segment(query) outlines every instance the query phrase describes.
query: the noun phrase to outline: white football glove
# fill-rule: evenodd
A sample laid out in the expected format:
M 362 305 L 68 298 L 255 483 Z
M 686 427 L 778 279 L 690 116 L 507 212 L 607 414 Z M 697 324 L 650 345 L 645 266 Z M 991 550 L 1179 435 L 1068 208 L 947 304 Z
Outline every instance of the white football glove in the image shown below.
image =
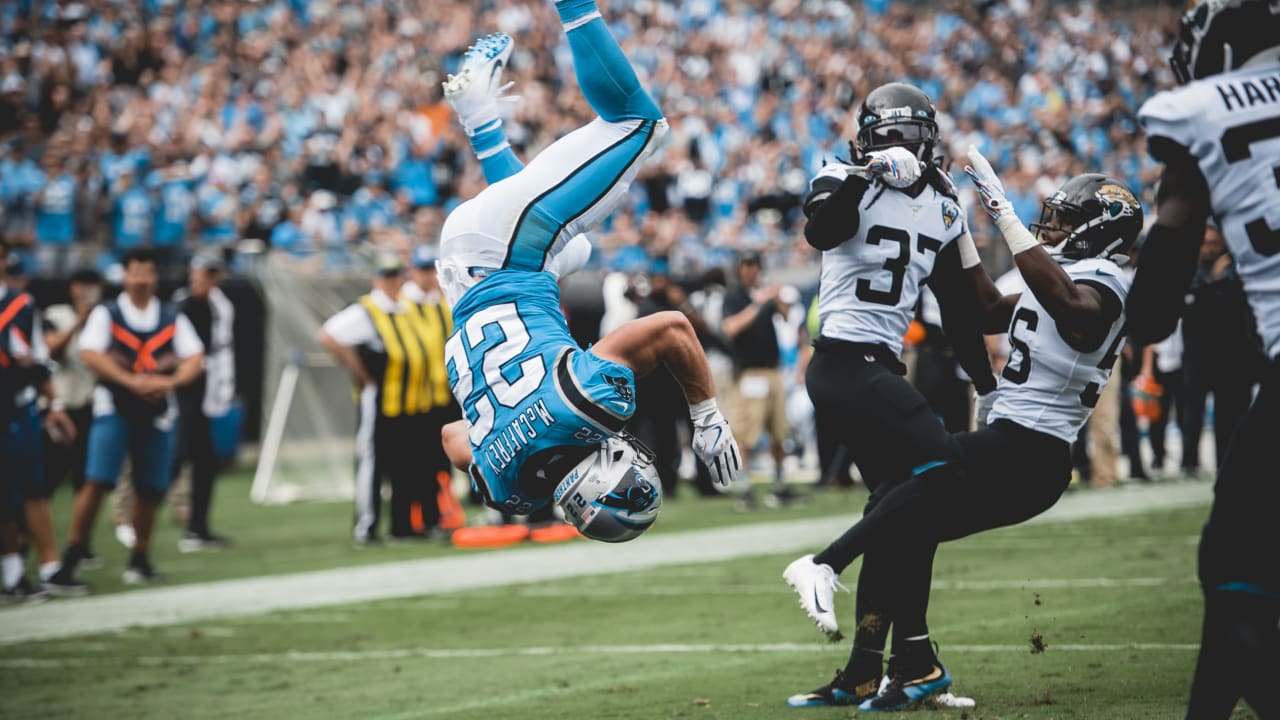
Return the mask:
M 916 156 L 904 148 L 895 146 L 882 150 L 870 151 L 867 155 L 866 175 L 870 178 L 879 178 L 891 187 L 904 188 L 911 186 L 920 179 L 922 172 L 921 163 Z
M 721 491 L 729 489 L 738 478 L 742 471 L 741 454 L 728 422 L 720 411 L 715 407 L 714 400 L 709 400 L 710 410 L 701 412 L 697 406 L 690 407 L 693 423 L 692 448 L 695 455 L 709 470 L 714 485 Z
M 1003 216 L 1014 215 L 1012 204 L 1008 200 L 1002 183 L 990 164 L 975 146 L 971 145 L 967 153 L 970 163 L 963 168 L 977 188 L 984 208 L 993 220 L 998 220 Z

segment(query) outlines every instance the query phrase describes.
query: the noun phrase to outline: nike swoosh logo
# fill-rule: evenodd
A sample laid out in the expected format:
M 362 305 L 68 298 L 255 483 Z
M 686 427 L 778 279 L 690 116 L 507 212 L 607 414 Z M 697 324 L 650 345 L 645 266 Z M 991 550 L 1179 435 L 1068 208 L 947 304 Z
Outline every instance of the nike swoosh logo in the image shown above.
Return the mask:
M 610 401 L 621 410 L 625 411 L 629 407 L 626 403 L 619 401 Z
M 813 597 L 815 606 L 817 611 L 823 613 L 828 612 L 821 604 L 817 593 L 815 588 L 813 593 Z
M 939 667 L 935 665 L 932 672 L 927 676 L 914 680 L 906 684 L 911 685 L 920 684 L 930 682 L 942 678 L 942 671 Z
M 496 76 L 501 72 L 504 66 L 504 61 L 498 60 L 493 66 L 489 80 L 490 85 L 492 85 Z
M 1109 273 L 1105 272 L 1100 269 L 1095 269 L 1095 275 L 1099 276 L 1108 277 L 1114 277 Z

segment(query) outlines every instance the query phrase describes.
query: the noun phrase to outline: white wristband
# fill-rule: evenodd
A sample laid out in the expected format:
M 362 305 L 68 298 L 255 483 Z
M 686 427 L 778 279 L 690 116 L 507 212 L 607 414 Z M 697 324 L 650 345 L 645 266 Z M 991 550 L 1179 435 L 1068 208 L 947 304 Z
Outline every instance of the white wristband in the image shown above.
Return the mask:
M 995 221 L 1000 230 L 1012 254 L 1015 255 L 1038 246 L 1039 242 L 1014 214 L 1003 215 Z
M 58 412 L 66 410 L 65 402 L 60 398 L 55 397 L 48 401 L 48 409 L 52 412 Z
M 972 236 L 966 229 L 956 240 L 961 262 L 962 268 L 967 269 L 977 266 L 982 263 Z
M 715 398 L 713 397 L 706 400 L 693 404 L 689 406 L 691 422 L 696 426 L 708 424 L 704 422 L 718 412 L 718 407 Z

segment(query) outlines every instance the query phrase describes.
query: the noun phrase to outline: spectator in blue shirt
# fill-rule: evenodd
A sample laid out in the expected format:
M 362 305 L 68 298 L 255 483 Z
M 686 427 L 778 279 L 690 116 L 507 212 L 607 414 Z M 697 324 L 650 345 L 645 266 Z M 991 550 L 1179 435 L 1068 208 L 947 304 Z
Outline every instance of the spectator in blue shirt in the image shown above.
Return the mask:
M 401 161 L 392 174 L 397 194 L 405 196 L 414 208 L 437 203 L 438 194 L 432 175 L 432 159 L 424 148 L 414 147 Z
M 203 224 L 201 239 L 206 245 L 218 245 L 231 243 L 237 239 L 238 233 L 236 223 L 239 211 L 239 204 L 236 195 L 230 192 L 226 180 L 217 176 L 212 182 L 201 187 L 198 197 L 198 202 L 200 217 Z
M 154 232 L 155 244 L 159 247 L 172 247 L 181 246 L 187 238 L 195 204 L 195 197 L 192 191 L 186 162 L 176 162 L 165 169 L 158 193 L 159 201 L 156 207 Z
M 127 133 L 113 132 L 110 137 L 110 147 L 102 152 L 99 158 L 99 168 L 109 196 L 117 196 L 123 192 L 117 185 L 120 175 L 127 171 L 133 173 L 135 178 L 141 176 L 149 162 L 146 150 L 140 147 L 129 148 Z
M 70 160 L 65 158 L 56 161 L 50 160 L 48 164 L 48 178 L 41 189 L 37 191 L 34 198 L 36 210 L 35 237 L 37 244 L 64 246 L 68 245 L 74 241 L 76 220 L 75 214 L 77 189 L 75 176 L 72 172 Z
M 133 182 L 134 173 L 133 169 L 126 169 L 117 176 L 116 186 L 120 192 L 114 198 L 112 205 L 112 226 L 113 244 L 115 248 L 125 250 L 149 243 L 151 238 L 152 206 L 151 196 L 144 189 Z
M 287 217 L 272 230 L 270 238 L 270 245 L 272 249 L 283 251 L 295 257 L 301 258 L 308 257 L 313 249 L 301 228 L 301 222 L 304 206 L 300 202 L 290 206 Z

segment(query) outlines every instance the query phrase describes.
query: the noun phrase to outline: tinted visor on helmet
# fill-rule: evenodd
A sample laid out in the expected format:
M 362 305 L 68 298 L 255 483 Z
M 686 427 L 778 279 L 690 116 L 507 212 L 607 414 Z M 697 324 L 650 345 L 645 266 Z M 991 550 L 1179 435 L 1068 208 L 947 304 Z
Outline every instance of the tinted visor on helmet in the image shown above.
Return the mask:
M 932 143 L 936 138 L 936 128 L 931 122 L 911 119 L 894 119 L 873 124 L 859 131 L 858 142 L 863 152 L 896 146 L 907 147 L 915 150 L 924 144 Z

